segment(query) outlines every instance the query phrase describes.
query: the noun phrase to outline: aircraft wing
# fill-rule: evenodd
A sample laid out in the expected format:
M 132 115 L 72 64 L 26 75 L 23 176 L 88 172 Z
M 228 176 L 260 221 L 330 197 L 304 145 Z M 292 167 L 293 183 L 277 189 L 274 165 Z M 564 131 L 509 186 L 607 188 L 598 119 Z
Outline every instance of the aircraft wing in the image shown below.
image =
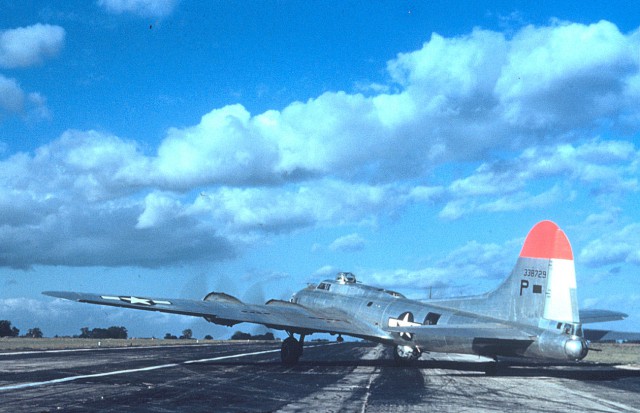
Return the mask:
M 213 323 L 230 326 L 243 322 L 261 324 L 270 328 L 305 334 L 310 334 L 314 332 L 322 332 L 347 335 L 364 338 L 382 338 L 386 337 L 383 332 L 333 309 L 313 310 L 298 304 L 277 300 L 271 300 L 263 305 L 253 305 L 244 303 L 234 297 L 221 293 L 211 293 L 212 299 L 204 301 L 184 299 L 162 298 L 149 298 L 145 297 L 71 292 L 45 291 L 44 295 L 80 302 L 94 304 L 168 313 L 191 316 L 202 317 Z
M 579 318 L 581 323 L 584 324 L 602 322 L 623 320 L 629 316 L 625 313 L 607 310 L 589 309 L 584 309 L 579 311 Z

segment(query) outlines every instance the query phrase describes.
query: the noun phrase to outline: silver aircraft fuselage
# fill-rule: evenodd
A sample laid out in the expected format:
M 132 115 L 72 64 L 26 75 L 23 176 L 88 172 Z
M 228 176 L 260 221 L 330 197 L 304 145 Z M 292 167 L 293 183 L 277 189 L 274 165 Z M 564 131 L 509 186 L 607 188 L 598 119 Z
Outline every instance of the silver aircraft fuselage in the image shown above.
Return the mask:
M 311 285 L 293 295 L 290 302 L 312 309 L 333 309 L 344 313 L 355 320 L 361 321 L 377 328 L 377 341 L 381 343 L 415 349 L 417 357 L 422 352 L 440 352 L 466 354 L 475 354 L 488 357 L 507 356 L 545 358 L 565 360 L 578 360 L 584 358 L 587 352 L 587 345 L 582 337 L 581 324 L 548 322 L 543 326 L 532 326 L 506 322 L 500 308 L 494 308 L 495 312 L 490 315 L 447 307 L 450 300 L 433 300 L 426 302 L 409 299 L 397 292 L 370 286 L 345 279 L 342 272 L 335 280 L 326 280 L 317 285 Z M 507 324 L 529 336 L 530 340 L 497 340 L 493 337 L 479 337 L 474 330 L 466 336 L 460 326 L 470 326 L 493 325 L 494 323 L 503 325 Z M 389 332 L 390 327 L 421 327 L 427 334 L 416 335 L 408 332 Z M 484 303 L 487 298 L 486 295 L 459 299 L 461 301 Z M 362 338 L 373 339 L 369 336 Z M 478 309 L 483 309 L 481 304 Z

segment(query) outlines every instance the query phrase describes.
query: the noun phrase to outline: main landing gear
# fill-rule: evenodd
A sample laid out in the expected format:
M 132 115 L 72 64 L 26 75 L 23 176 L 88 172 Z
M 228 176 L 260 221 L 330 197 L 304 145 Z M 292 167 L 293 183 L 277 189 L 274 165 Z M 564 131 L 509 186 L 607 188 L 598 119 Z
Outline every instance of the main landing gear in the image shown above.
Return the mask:
M 404 345 L 396 345 L 393 352 L 394 360 L 398 365 L 405 365 L 409 364 L 413 361 L 418 359 L 422 353 L 417 347 L 408 346 Z
M 491 362 L 487 362 L 485 365 L 484 369 L 485 375 L 490 376 L 496 376 L 498 373 L 498 361 L 497 357 L 493 357 L 493 361 Z
M 296 365 L 300 357 L 303 353 L 303 346 L 305 335 L 303 334 L 300 335 L 300 340 L 297 340 L 293 335 L 293 333 L 287 332 L 289 337 L 284 340 L 282 344 L 281 351 L 281 359 L 283 364 L 288 365 Z

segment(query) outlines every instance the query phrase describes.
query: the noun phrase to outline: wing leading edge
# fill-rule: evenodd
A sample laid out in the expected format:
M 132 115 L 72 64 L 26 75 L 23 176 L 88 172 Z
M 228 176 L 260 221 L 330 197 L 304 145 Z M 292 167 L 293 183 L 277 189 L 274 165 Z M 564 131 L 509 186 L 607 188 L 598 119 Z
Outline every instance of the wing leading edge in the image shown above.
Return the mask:
M 314 332 L 341 334 L 370 339 L 385 339 L 386 335 L 380 330 L 354 319 L 339 311 L 334 309 L 313 310 L 298 304 L 276 300 L 272 300 L 263 305 L 246 304 L 236 299 L 225 299 L 204 301 L 184 299 L 159 298 L 71 292 L 45 291 L 44 295 L 78 302 L 176 314 L 190 316 L 202 317 L 213 323 L 230 326 L 244 322 L 259 324 L 272 328 L 303 334 L 310 334 Z

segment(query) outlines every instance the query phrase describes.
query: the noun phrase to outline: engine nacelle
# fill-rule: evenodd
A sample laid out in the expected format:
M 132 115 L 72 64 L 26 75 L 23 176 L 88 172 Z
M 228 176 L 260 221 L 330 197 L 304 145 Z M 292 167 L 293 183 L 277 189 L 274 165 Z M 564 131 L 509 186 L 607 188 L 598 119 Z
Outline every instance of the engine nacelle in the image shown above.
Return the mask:
M 203 298 L 203 301 L 214 301 L 221 302 L 238 303 L 242 304 L 242 301 L 235 297 L 231 295 L 224 293 L 216 292 L 212 292 L 208 294 Z
M 211 292 L 204 297 L 202 301 L 213 302 L 225 303 L 234 304 L 243 304 L 242 301 L 235 297 L 225 293 Z M 239 322 L 235 321 L 217 317 L 213 315 L 204 317 L 205 320 L 212 323 L 226 326 L 231 327 Z

